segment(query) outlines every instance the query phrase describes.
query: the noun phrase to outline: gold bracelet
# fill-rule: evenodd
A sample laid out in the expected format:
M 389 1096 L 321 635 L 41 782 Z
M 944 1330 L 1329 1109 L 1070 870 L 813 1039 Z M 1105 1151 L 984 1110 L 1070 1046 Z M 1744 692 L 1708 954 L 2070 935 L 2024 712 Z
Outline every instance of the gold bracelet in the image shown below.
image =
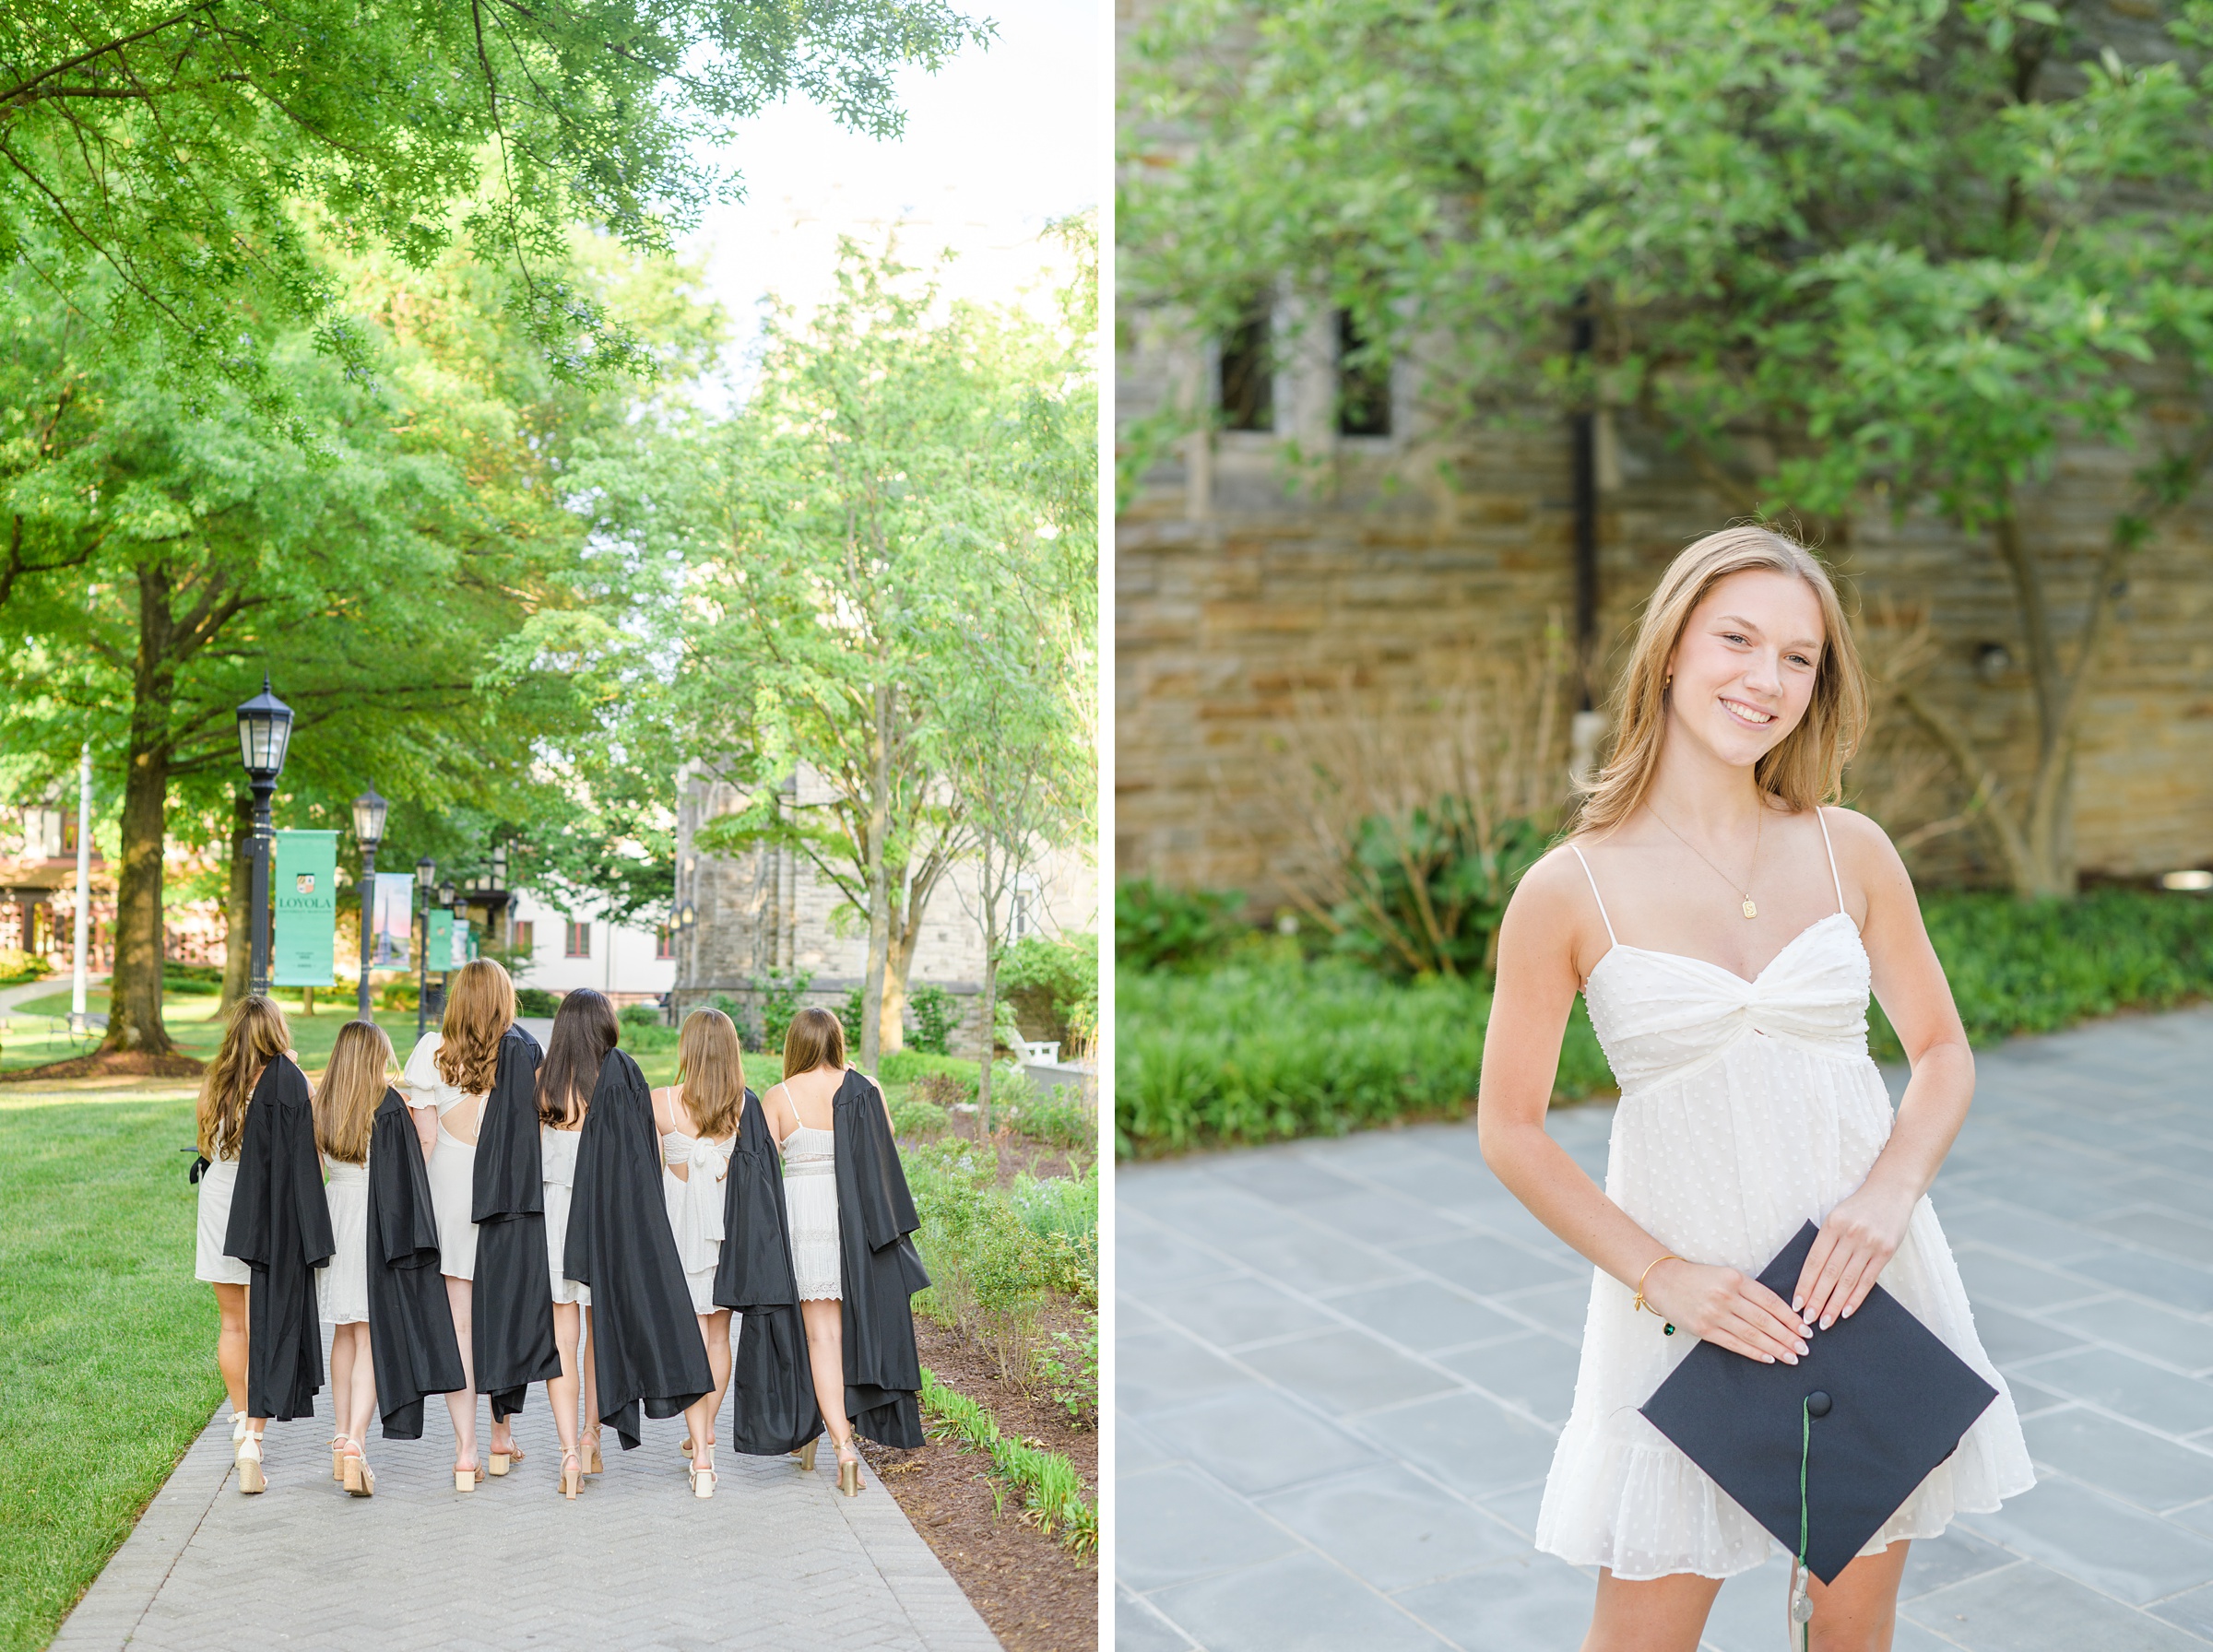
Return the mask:
M 1643 1288 L 1645 1280 L 1651 1271 L 1663 1261 L 1672 1259 L 1680 1260 L 1685 1259 L 1671 1253 L 1653 1260 L 1640 1275 L 1634 1294 L 1633 1310 L 1648 1310 L 1664 1318 L 1656 1308 L 1650 1308 L 1644 1298 Z

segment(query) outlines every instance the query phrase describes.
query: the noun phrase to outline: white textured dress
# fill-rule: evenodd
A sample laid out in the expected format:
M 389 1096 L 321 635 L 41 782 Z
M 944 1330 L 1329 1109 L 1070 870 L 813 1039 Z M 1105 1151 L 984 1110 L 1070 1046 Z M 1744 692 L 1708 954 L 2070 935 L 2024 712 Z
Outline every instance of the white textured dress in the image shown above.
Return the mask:
M 569 1222 L 581 1127 L 563 1130 L 541 1124 L 540 1135 L 545 1234 L 548 1244 L 551 1301 L 556 1304 L 590 1304 L 589 1287 L 565 1277 L 563 1269 L 566 1233 Z
M 369 1316 L 367 1283 L 368 1169 L 366 1163 L 351 1164 L 325 1156 L 323 1162 L 326 1172 L 325 1197 L 336 1248 L 328 1263 L 316 1272 L 319 1318 L 325 1324 L 367 1323 Z
M 1832 845 L 1828 854 L 1840 910 L 1801 930 L 1752 982 L 1708 960 L 1621 945 L 1615 938 L 1583 986 L 1591 1021 L 1622 1090 L 1611 1138 L 1605 1195 L 1663 1244 L 1687 1260 L 1757 1273 L 1809 1219 L 1817 1223 L 1863 1183 L 1893 1127 L 1891 1102 L 1865 1043 L 1871 966 L 1837 881 Z M 1722 1578 L 1757 1567 L 1778 1548 L 1765 1529 L 1637 1410 L 1697 1343 L 1689 1335 L 1664 1336 L 1662 1318 L 1634 1310 L 1631 1288 L 1595 1269 L 1573 1405 L 1546 1482 L 1534 1540 L 1539 1550 L 1635 1581 L 1684 1573 Z M 2013 1398 L 1979 1341 L 1962 1281 L 1929 1199 L 1923 1198 L 1879 1283 L 1999 1393 L 1995 1400 L 1861 1552 L 1873 1555 L 1898 1540 L 1935 1537 L 1959 1512 L 1987 1512 L 2036 1483 Z
M 195 1279 L 206 1282 L 251 1285 L 251 1270 L 246 1263 L 226 1254 L 227 1230 L 239 1167 L 238 1159 L 217 1157 L 203 1169 L 197 1184 L 195 1233 Z
M 728 1160 L 734 1149 L 736 1136 L 718 1141 L 673 1131 L 663 1134 L 665 1205 L 695 1314 L 704 1316 L 719 1311 L 713 1299 L 714 1280 L 725 1231 L 723 1222 Z M 681 1178 L 674 1173 L 679 1166 L 687 1172 Z
M 464 1103 L 477 1107 L 478 1123 L 481 1124 L 481 1099 L 446 1083 L 434 1060 L 443 1042 L 440 1032 L 427 1032 L 408 1058 L 402 1080 L 409 1107 L 435 1106 L 439 1120 L 436 1139 L 426 1168 L 440 1245 L 442 1275 L 473 1281 L 477 1233 L 473 1211 L 475 1142 L 461 1140 L 445 1127 L 446 1115 Z

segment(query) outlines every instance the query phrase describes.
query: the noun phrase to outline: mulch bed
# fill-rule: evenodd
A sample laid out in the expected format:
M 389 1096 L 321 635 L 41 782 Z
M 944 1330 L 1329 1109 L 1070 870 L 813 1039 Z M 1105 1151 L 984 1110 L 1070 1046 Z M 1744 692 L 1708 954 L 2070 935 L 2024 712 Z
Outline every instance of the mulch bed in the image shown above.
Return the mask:
M 0 1083 L 30 1083 L 53 1080 L 129 1077 L 197 1078 L 204 1072 L 204 1062 L 178 1051 L 157 1055 L 140 1051 L 106 1051 L 0 1074 Z
M 1006 1512 L 995 1515 L 993 1490 L 983 1454 L 953 1442 L 934 1440 L 916 1452 L 862 1445 L 878 1485 L 888 1489 L 1009 1652 L 1096 1652 L 1099 1579 L 1095 1557 L 1080 1558 L 1020 1518 L 1018 1496 L 1010 1493 Z M 1031 1398 L 998 1377 L 995 1363 L 960 1334 L 917 1316 L 915 1330 L 922 1361 L 941 1384 L 990 1409 L 1002 1433 L 1061 1453 L 1072 1460 L 1095 1505 L 1098 1498 L 1096 1427 L 1073 1428 L 1061 1406 Z

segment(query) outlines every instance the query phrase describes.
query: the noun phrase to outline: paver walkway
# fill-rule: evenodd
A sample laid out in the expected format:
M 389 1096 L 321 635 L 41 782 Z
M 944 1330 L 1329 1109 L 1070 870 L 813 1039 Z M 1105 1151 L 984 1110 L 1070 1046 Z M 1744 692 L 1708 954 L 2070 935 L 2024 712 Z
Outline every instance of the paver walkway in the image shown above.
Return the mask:
M 1595 1577 L 1531 1548 L 1542 1483 L 1570 1402 L 1591 1269 L 1531 1218 L 1484 1167 L 1472 1125 L 1416 1128 L 1120 1169 L 1118 1182 L 1118 1648 L 1155 1648 L 1573 1649 L 1586 1629 Z M 2213 1643 L 2213 1010 L 2105 1022 L 1982 1053 L 1977 1103 L 1933 1196 L 1972 1299 L 1979 1331 L 2015 1393 L 2041 1483 L 1996 1514 L 1962 1516 L 1943 1538 L 1912 1546 L 1896 1652 L 2180 1652 Z M 1782 1644 L 1788 1566 L 1781 1558 L 1722 1587 L 1705 1642 L 1711 1652 L 1766 1652 Z M 1551 1129 L 1593 1175 L 1603 1174 L 1611 1107 L 1556 1109 Z
M 434 1398 L 421 1442 L 369 1441 L 376 1494 L 353 1500 L 330 1480 L 326 1421 L 269 1423 L 265 1449 L 267 1492 L 241 1496 L 232 1479 L 228 1405 L 221 1409 L 53 1643 L 58 1650 L 129 1647 L 180 1652 L 260 1646 L 458 1652 L 522 1647 L 646 1652 L 735 1647 L 998 1652 L 999 1643 L 886 1491 L 873 1482 L 855 1500 L 839 1496 L 829 1450 L 808 1476 L 791 1460 L 716 1457 L 722 1481 L 711 1501 L 693 1501 L 680 1464 L 681 1419 L 649 1423 L 637 1451 L 619 1452 L 611 1430 L 603 1438 L 606 1467 L 572 1504 L 557 1494 L 558 1441 L 541 1387 L 534 1390 L 515 1431 L 528 1460 L 466 1495 L 453 1493 L 451 1424 Z

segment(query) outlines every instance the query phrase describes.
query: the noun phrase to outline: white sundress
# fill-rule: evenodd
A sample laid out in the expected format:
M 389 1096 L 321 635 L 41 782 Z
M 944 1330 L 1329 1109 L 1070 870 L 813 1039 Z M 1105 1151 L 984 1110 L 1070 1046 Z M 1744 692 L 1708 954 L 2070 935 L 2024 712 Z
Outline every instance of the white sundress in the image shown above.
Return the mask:
M 1591 1021 L 1622 1089 L 1610 1141 L 1605 1194 L 1661 1243 L 1688 1260 L 1757 1273 L 1809 1219 L 1817 1222 L 1863 1183 L 1893 1127 L 1889 1095 L 1865 1045 L 1871 964 L 1842 901 L 1831 845 L 1828 856 L 1840 910 L 1801 930 L 1752 982 L 1703 959 L 1620 945 L 1605 917 L 1611 946 L 1583 986 Z M 1697 1339 L 1664 1334 L 1660 1317 L 1635 1310 L 1630 1287 L 1595 1269 L 1574 1399 L 1545 1486 L 1534 1540 L 1539 1550 L 1635 1581 L 1684 1573 L 1722 1578 L 1757 1567 L 1778 1548 L 1766 1530 L 1638 1411 Z M 1923 1198 L 1880 1284 L 1999 1393 L 1959 1444 L 1860 1552 L 1871 1556 L 1899 1540 L 1935 1537 L 1959 1512 L 1987 1512 L 2036 1484 L 2013 1398 L 1978 1339 L 1963 1284 L 1929 1199 Z
M 575 1304 L 590 1305 L 589 1286 L 566 1278 L 563 1269 L 566 1233 L 569 1223 L 581 1127 L 572 1129 L 559 1129 L 541 1124 L 540 1133 L 545 1234 L 548 1245 L 551 1302 L 558 1304 Z
M 719 1311 L 713 1298 L 714 1280 L 725 1232 L 723 1221 L 728 1160 L 734 1150 L 736 1135 L 720 1141 L 692 1137 L 679 1130 L 662 1135 L 665 1206 L 695 1315 L 705 1316 Z M 680 1179 L 674 1172 L 680 1166 L 687 1170 Z
M 318 1316 L 325 1324 L 366 1323 L 369 1316 L 367 1283 L 368 1165 L 353 1164 L 325 1157 L 327 1178 L 325 1191 L 336 1247 L 327 1264 L 317 1271 Z

